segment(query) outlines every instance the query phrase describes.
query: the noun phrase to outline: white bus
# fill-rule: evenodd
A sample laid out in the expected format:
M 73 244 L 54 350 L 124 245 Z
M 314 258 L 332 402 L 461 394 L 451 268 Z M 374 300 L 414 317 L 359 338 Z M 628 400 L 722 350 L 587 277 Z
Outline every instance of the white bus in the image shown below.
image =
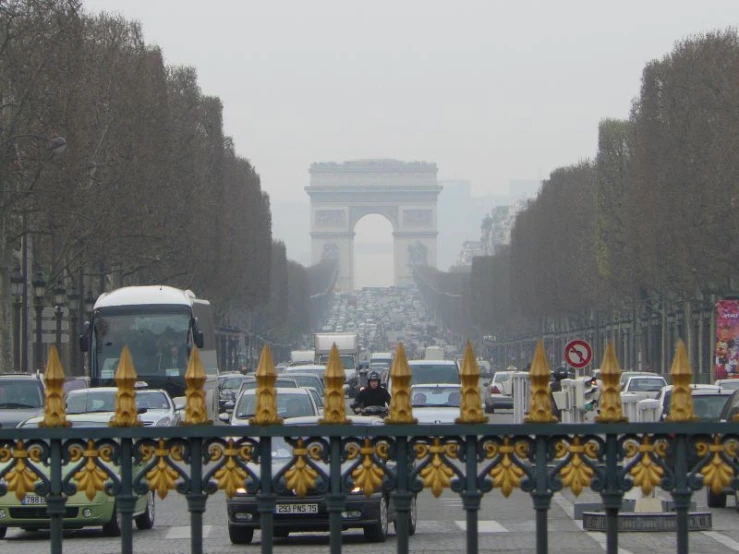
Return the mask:
M 92 386 L 115 386 L 114 378 L 123 346 L 129 346 L 138 379 L 152 388 L 163 388 L 181 405 L 185 392 L 185 373 L 193 345 L 198 346 L 206 375 L 206 401 L 209 418 L 215 420 L 218 414 L 215 390 L 219 371 L 214 327 L 211 306 L 207 300 L 198 299 L 193 292 L 166 286 L 131 286 L 100 295 L 94 307 L 91 321 L 86 323 L 80 342 L 81 351 L 88 353 L 87 365 Z

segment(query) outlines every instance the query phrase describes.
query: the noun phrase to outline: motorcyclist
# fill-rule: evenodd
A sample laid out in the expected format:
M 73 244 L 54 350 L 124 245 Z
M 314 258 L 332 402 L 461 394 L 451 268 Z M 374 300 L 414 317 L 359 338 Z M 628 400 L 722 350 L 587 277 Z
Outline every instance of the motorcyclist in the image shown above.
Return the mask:
M 380 374 L 376 371 L 371 371 L 368 375 L 368 386 L 359 392 L 352 403 L 351 408 L 356 412 L 371 407 L 379 407 L 383 408 L 390 405 L 391 397 L 387 389 L 380 385 Z

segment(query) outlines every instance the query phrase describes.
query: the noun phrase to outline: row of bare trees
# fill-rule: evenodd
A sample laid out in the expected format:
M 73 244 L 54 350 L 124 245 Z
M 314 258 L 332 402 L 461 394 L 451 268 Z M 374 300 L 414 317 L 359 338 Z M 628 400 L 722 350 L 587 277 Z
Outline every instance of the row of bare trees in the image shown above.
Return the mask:
M 468 298 L 469 312 L 444 310 L 444 280 L 432 269 L 418 270 L 429 300 L 461 334 L 488 336 L 488 344 L 532 343 L 525 337 L 546 336 L 553 338 L 554 357 L 561 356 L 561 342 L 572 336 L 590 336 L 600 351 L 606 338 L 617 341 L 626 365 L 666 369 L 667 354 L 678 335 L 689 341 L 694 364 L 704 379 L 710 374 L 713 300 L 739 291 L 739 246 L 739 90 L 739 37 L 735 28 L 692 37 L 679 42 L 668 56 L 647 64 L 643 72 L 641 92 L 634 101 L 629 119 L 601 121 L 596 158 L 554 170 L 538 195 L 515 220 L 510 247 L 492 257 L 475 260 L 469 274 L 456 277 Z
M 122 285 L 160 283 L 189 288 L 214 303 L 218 322 L 248 328 L 258 309 L 275 327 L 286 314 L 309 301 L 298 296 L 309 291 L 299 283 L 307 270 L 287 261 L 284 245 L 272 242 L 269 198 L 252 163 L 236 154 L 232 139 L 223 133 L 223 106 L 218 98 L 202 94 L 194 68 L 166 66 L 160 49 L 145 44 L 139 24 L 111 15 L 90 15 L 77 0 L 5 0 L 0 3 L 0 330 L 0 349 L 4 366 L 8 368 L 10 317 L 9 277 L 26 252 L 25 277 L 26 285 L 41 270 L 50 289 L 59 281 L 68 289 L 98 292 Z M 309 314 L 300 312 L 294 319 L 308 331 Z

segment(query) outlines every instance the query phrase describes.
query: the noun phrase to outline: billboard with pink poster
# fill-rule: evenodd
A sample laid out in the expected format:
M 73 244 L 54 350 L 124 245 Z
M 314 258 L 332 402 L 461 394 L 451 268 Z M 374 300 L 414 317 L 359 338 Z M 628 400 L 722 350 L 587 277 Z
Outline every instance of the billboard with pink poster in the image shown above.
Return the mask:
M 716 340 L 714 352 L 714 379 L 739 378 L 739 300 L 722 300 L 716 303 Z

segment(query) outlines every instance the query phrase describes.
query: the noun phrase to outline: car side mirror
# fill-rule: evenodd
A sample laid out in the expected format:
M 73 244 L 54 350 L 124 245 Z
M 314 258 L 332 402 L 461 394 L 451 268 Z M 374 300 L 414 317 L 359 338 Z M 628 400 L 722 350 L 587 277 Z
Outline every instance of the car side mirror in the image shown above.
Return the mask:
M 180 397 L 173 399 L 176 411 L 180 411 L 184 409 L 186 405 L 186 399 L 183 397 Z
M 228 423 L 230 422 L 230 415 L 227 413 L 219 413 L 218 417 L 221 422 Z

